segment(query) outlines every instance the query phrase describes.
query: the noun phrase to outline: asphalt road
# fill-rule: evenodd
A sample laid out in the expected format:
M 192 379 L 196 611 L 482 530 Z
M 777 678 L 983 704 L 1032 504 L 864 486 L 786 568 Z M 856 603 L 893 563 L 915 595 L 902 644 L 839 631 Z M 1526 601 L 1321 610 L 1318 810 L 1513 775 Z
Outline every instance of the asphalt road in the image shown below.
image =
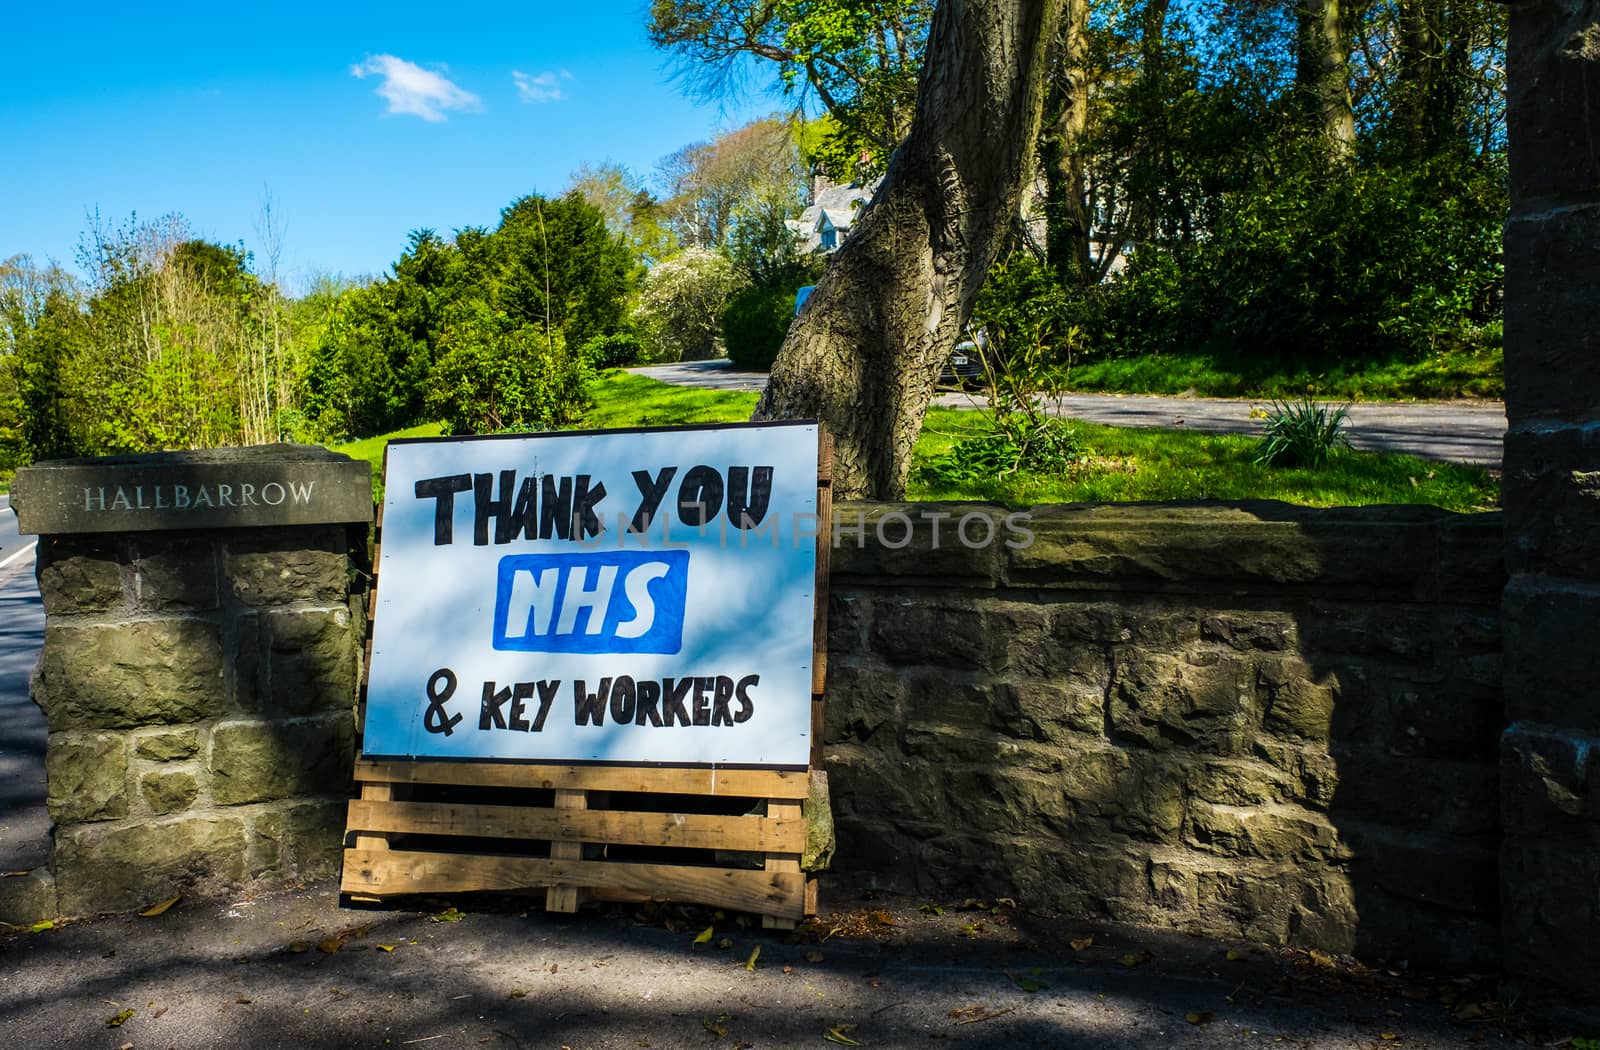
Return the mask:
M 964 911 L 956 900 L 923 911 L 917 899 L 853 896 L 825 881 L 822 919 L 793 935 L 740 927 L 732 914 L 628 907 L 552 917 L 535 900 L 457 898 L 461 913 L 437 922 L 447 903 L 411 900 L 403 911 L 341 909 L 330 883 L 293 893 L 182 900 L 159 917 L 117 916 L 0 937 L 0 1046 L 22 1048 L 166 1047 L 175 1050 L 347 1050 L 382 1047 L 613 1050 L 864 1046 L 880 1050 L 1032 1050 L 1299 1048 L 1303 1050 L 1474 1050 L 1479 1046 L 1544 1045 L 1590 1028 L 1595 1019 L 1519 987 L 1515 1002 L 1527 1021 L 1458 1023 L 1445 1003 L 1493 998 L 1494 984 L 1432 980 L 1319 964 L 1304 954 L 1086 921 L 1053 920 L 1014 910 Z M 696 947 L 696 934 L 711 922 L 717 939 Z
M 0 495 L 0 870 L 21 870 L 35 867 L 46 861 L 49 821 L 44 805 L 44 759 L 46 728 L 42 714 L 29 697 L 29 679 L 43 639 L 44 615 L 34 577 L 33 537 L 19 537 L 7 497 Z
M 1394 452 L 1494 468 L 1499 467 L 1507 424 L 1503 405 L 1497 402 L 1363 402 L 1350 406 L 1346 432 L 1357 449 Z M 1215 433 L 1260 434 L 1262 425 L 1251 413 L 1270 406 L 1266 401 L 1121 395 L 1074 394 L 1062 399 L 1055 411 L 1066 417 L 1101 424 L 1136 427 L 1169 427 Z M 630 371 L 668 383 L 712 389 L 754 391 L 764 388 L 766 374 L 734 371 L 725 359 L 642 367 Z M 938 396 L 935 403 L 954 408 L 984 408 L 981 395 L 949 391 Z

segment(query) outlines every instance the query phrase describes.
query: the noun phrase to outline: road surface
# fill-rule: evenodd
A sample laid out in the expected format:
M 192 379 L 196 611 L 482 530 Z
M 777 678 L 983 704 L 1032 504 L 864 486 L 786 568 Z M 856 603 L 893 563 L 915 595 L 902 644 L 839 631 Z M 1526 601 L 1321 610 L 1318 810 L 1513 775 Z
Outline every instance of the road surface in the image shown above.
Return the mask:
M 0 870 L 30 869 L 45 862 L 48 845 L 49 820 L 44 807 L 44 759 L 46 728 L 42 714 L 29 697 L 29 680 L 43 637 L 44 615 L 34 577 L 33 537 L 19 537 L 7 497 L 0 495 Z
M 1497 402 L 1365 402 L 1350 406 L 1346 433 L 1355 449 L 1402 453 L 1493 468 L 1500 466 L 1506 421 L 1503 405 Z M 1170 427 L 1216 433 L 1261 434 L 1261 423 L 1251 413 L 1270 406 L 1271 402 L 1258 400 L 1074 394 L 1061 399 L 1057 414 L 1088 422 L 1129 427 Z M 766 374 L 734 371 L 725 359 L 641 367 L 629 371 L 672 384 L 723 390 L 757 391 L 765 387 Z M 937 396 L 935 404 L 958 408 L 982 408 L 986 403 L 977 393 L 948 392 Z

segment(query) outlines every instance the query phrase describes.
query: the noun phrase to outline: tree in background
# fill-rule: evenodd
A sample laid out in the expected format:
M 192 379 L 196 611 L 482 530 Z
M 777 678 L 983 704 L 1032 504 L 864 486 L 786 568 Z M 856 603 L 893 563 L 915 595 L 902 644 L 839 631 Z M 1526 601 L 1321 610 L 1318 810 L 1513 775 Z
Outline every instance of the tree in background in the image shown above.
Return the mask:
M 829 118 L 812 149 L 832 176 L 842 182 L 882 172 L 892 151 L 908 133 L 914 108 L 922 52 L 935 5 L 930 0 L 652 0 L 648 29 L 653 44 L 678 59 L 680 72 L 692 89 L 706 97 L 721 97 L 738 88 L 745 61 L 752 58 L 773 64 L 776 83 L 793 95 L 813 94 Z
M 721 328 L 723 314 L 731 297 L 746 283 L 727 253 L 693 247 L 655 265 L 645 274 L 634 315 L 647 345 L 652 347 L 651 360 L 701 360 L 722 355 Z

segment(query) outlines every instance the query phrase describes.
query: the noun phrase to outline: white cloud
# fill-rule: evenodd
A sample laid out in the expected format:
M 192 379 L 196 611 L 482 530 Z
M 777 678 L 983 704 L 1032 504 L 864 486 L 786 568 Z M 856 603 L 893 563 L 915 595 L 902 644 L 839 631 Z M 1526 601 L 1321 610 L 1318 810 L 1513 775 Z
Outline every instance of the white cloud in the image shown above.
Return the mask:
M 520 71 L 513 71 L 512 78 L 520 99 L 525 103 L 547 103 L 567 98 L 562 82 L 576 79 L 569 71 L 563 69 L 559 72 L 547 71 L 535 75 Z
M 441 75 L 392 55 L 383 54 L 369 57 L 364 61 L 351 67 L 350 73 L 359 79 L 375 74 L 384 78 L 375 93 L 388 102 L 387 113 L 415 115 L 433 123 L 446 120 L 445 110 L 475 110 L 481 108 L 481 99 Z

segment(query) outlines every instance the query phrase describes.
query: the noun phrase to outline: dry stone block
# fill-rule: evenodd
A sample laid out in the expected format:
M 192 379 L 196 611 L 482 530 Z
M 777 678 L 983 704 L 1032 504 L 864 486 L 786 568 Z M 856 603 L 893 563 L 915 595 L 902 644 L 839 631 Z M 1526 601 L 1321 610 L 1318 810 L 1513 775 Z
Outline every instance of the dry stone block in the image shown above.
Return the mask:
M 1208 753 L 1237 754 L 1247 750 L 1259 718 L 1254 698 L 1255 672 L 1249 661 L 1233 656 L 1215 656 L 1202 662 L 1148 653 L 1133 647 L 1121 647 L 1114 653 L 1114 680 L 1110 696 L 1109 712 L 1112 729 L 1119 737 L 1158 749 L 1193 747 Z
M 147 725 L 192 723 L 220 713 L 223 707 L 222 654 L 218 627 L 198 620 L 153 620 L 92 627 L 47 625 L 44 647 L 40 657 L 37 698 L 53 731 L 80 728 L 129 728 Z
M 352 714 L 342 713 L 319 718 L 278 721 L 238 721 L 221 723 L 212 731 L 210 760 L 211 796 L 217 804 L 231 805 L 305 795 L 325 795 L 345 792 L 349 784 L 353 768 L 354 730 Z
M 96 824 L 58 829 L 51 866 L 56 877 L 60 909 L 64 914 L 82 916 L 141 908 L 177 893 L 214 891 L 240 882 L 245 874 L 246 838 L 244 821 L 238 817 L 195 814 L 125 825 Z
M 1190 818 L 1185 840 L 1194 848 L 1232 856 L 1260 858 L 1267 861 L 1314 863 L 1343 859 L 1349 851 L 1340 843 L 1338 830 L 1324 815 L 1292 805 L 1246 806 L 1215 805 L 1196 801 L 1189 805 Z
M 116 541 L 108 539 L 67 539 L 42 537 L 39 544 L 36 574 L 43 605 L 48 616 L 64 616 L 110 612 L 119 608 L 123 602 L 121 550 Z
M 217 553 L 215 543 L 208 540 L 141 539 L 137 542 L 133 581 L 135 602 L 142 609 L 159 612 L 182 611 L 208 611 L 216 608 L 218 603 Z
M 248 605 L 282 605 L 294 602 L 312 602 L 325 605 L 345 603 L 349 589 L 348 558 L 342 543 L 343 531 L 320 527 L 316 529 L 294 530 L 270 537 L 261 536 L 229 541 L 225 547 L 224 572 L 233 596 L 238 602 Z
M 135 738 L 134 748 L 137 756 L 150 761 L 165 762 L 191 758 L 199 752 L 199 730 L 195 726 L 139 733 Z
M 58 824 L 111 820 L 126 816 L 128 809 L 126 786 L 127 759 L 124 738 L 117 733 L 73 733 L 56 735 L 50 740 L 46 759 L 47 803 L 52 819 Z
M 346 606 L 324 611 L 275 611 L 264 614 L 268 638 L 268 678 L 271 713 L 277 715 L 300 715 L 324 710 L 351 709 L 356 701 L 358 641 Z
M 175 812 L 187 808 L 198 795 L 199 787 L 194 773 L 184 770 L 156 771 L 145 775 L 140 782 L 141 791 L 152 812 L 159 815 Z
M 250 875 L 309 880 L 333 876 L 338 872 L 342 857 L 342 843 L 345 827 L 346 803 L 334 800 L 311 800 L 286 803 L 256 814 L 251 829 Z

